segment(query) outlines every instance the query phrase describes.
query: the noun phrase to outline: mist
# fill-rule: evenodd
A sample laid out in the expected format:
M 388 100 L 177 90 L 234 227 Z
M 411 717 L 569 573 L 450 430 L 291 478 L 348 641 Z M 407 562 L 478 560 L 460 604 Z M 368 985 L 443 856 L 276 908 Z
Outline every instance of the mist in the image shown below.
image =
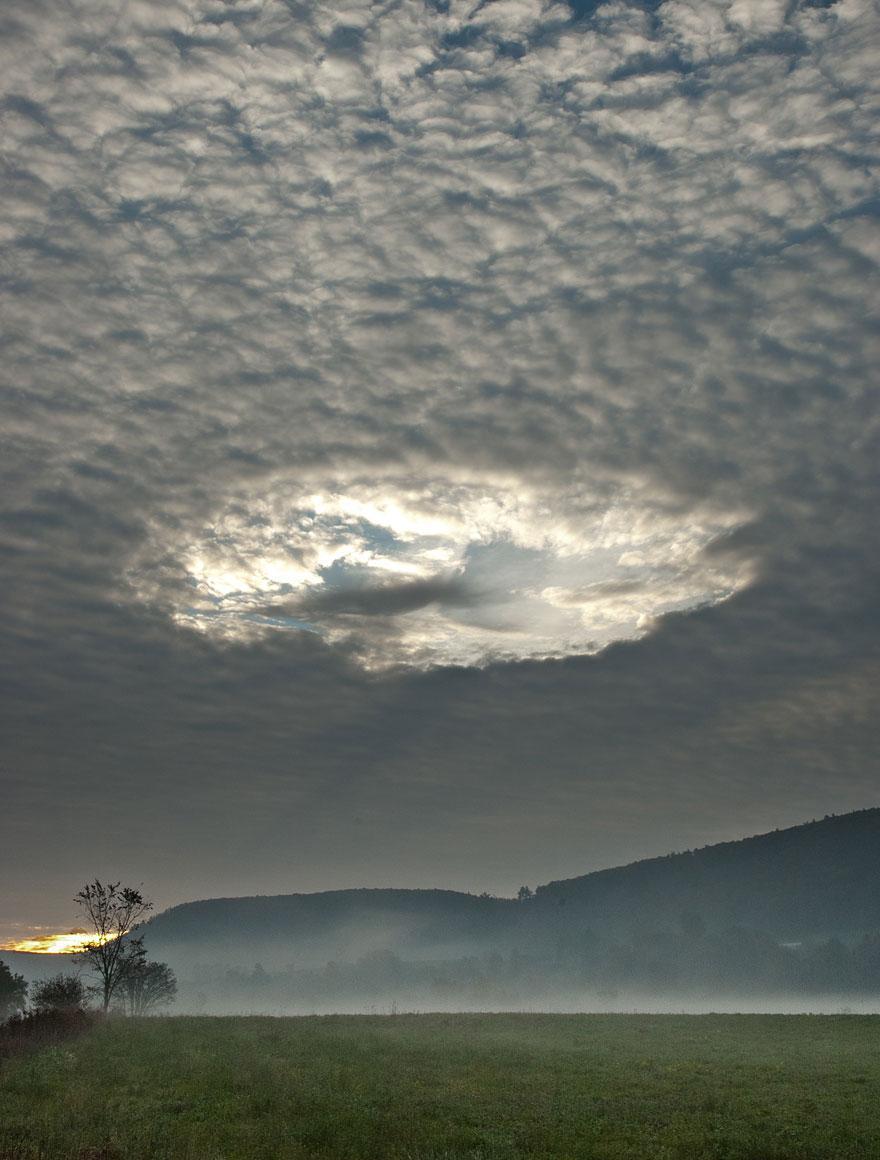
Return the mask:
M 384 1014 L 429 1012 L 662 1013 L 868 1013 L 880 1011 L 880 934 L 820 935 L 788 942 L 747 926 L 709 926 L 695 913 L 684 912 L 674 926 L 635 927 L 626 934 L 581 926 L 576 918 L 549 926 L 537 908 L 508 900 L 477 900 L 483 904 L 498 902 L 508 922 L 471 937 L 443 937 L 436 927 L 408 924 L 399 912 L 373 913 L 369 922 L 345 922 L 307 940 L 231 938 L 224 945 L 168 944 L 163 954 L 179 978 L 177 1013 L 221 1015 L 248 1014 L 277 1015 Z
M 269 971 L 258 962 L 248 970 L 215 964 L 177 964 L 178 992 L 174 1006 L 153 1015 L 195 1016 L 267 1016 L 271 1017 L 483 1013 L 561 1014 L 646 1014 L 861 1015 L 880 1014 L 880 987 L 865 992 L 845 987 L 817 989 L 710 988 L 648 987 L 592 979 L 579 984 L 529 973 L 528 978 L 487 979 L 485 959 L 442 960 L 407 963 L 389 954 L 382 965 L 378 956 L 353 962 L 328 961 L 323 967 Z M 4 952 L 3 960 L 31 984 L 58 973 L 80 973 L 65 957 Z M 246 959 L 247 947 L 232 948 L 235 958 Z
M 393 1014 L 439 1012 L 640 1013 L 868 1014 L 880 1012 L 880 988 L 876 984 L 876 944 L 870 972 L 857 979 L 854 964 L 865 958 L 865 946 L 832 941 L 805 947 L 775 947 L 774 978 L 767 966 L 768 952 L 774 949 L 771 939 L 761 941 L 762 952 L 725 973 L 718 958 L 743 931 L 699 949 L 685 939 L 668 954 L 666 961 L 631 944 L 596 944 L 590 960 L 560 961 L 559 956 L 472 948 L 472 953 L 443 958 L 406 959 L 389 949 L 373 950 L 379 935 L 375 930 L 365 942 L 363 955 L 347 959 L 331 958 L 320 964 L 275 966 L 249 960 L 247 945 L 230 946 L 229 964 L 192 962 L 180 966 L 176 1013 L 215 1015 L 278 1015 Z M 689 952 L 703 957 L 689 973 L 670 970 L 670 959 Z M 651 974 L 658 978 L 651 986 L 647 979 Z
M 821 819 L 783 830 L 520 889 L 514 898 L 445 890 L 359 888 L 306 894 L 205 899 L 173 905 L 137 929 L 151 961 L 168 964 L 178 980 L 175 1012 L 214 1014 L 306 1014 L 483 1011 L 582 1012 L 871 1012 L 880 1009 L 880 898 L 875 887 L 880 808 Z M 28 979 L 79 968 L 71 955 L 3 954 Z

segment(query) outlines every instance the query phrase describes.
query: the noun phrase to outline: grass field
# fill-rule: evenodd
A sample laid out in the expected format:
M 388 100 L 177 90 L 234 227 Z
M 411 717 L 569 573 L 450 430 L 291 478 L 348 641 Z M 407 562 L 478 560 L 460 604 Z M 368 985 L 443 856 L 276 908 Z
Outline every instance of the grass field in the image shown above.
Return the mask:
M 524 1158 L 799 1160 L 880 1159 L 880 1016 L 391 1015 L 387 1016 L 176 1018 L 109 1022 L 72 1041 L 7 1063 L 0 1074 L 0 1158 L 79 1158 L 83 1160 L 321 1158 L 404 1160 L 502 1160 Z

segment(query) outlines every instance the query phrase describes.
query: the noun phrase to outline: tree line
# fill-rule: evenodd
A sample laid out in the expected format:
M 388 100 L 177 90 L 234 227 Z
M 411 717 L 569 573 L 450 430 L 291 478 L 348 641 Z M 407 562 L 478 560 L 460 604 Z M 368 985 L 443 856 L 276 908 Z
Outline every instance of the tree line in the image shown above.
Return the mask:
M 209 996 L 224 1010 L 319 1009 L 341 1003 L 388 1003 L 392 998 L 413 1009 L 434 1003 L 534 1005 L 561 995 L 571 1000 L 580 995 L 584 1003 L 632 994 L 675 997 L 725 995 L 876 997 L 880 992 L 880 932 L 867 933 L 848 942 L 833 937 L 806 944 L 785 944 L 765 933 L 741 927 L 711 933 L 698 913 L 682 912 L 678 931 L 637 931 L 623 940 L 587 928 L 562 931 L 555 938 L 533 939 L 519 946 L 437 959 L 406 959 L 389 948 L 374 950 L 352 961 L 265 969 L 259 962 L 248 970 L 205 964 L 188 980 L 192 998 L 207 1005 Z

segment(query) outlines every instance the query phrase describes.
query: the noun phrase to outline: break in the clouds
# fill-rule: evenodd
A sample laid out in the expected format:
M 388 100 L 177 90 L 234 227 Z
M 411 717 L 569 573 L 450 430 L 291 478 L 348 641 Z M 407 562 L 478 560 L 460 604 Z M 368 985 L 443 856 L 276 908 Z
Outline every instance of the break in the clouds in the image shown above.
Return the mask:
M 448 835 L 475 825 L 483 858 L 498 868 L 539 847 L 534 875 L 582 870 L 582 835 L 621 837 L 604 858 L 665 849 L 673 833 L 695 840 L 801 818 L 806 810 L 871 804 L 877 572 L 877 8 L 866 0 L 663 0 L 300 2 L 296 0 L 34 0 L 2 6 L 2 513 L 5 776 L 15 788 L 5 852 L 48 847 L 39 817 L 53 834 L 60 866 L 92 819 L 120 810 L 100 840 L 117 877 L 115 833 L 145 850 L 158 833 L 210 862 L 221 829 L 249 865 L 269 856 L 271 827 L 288 817 L 320 885 L 326 849 L 353 851 L 333 880 L 395 879 L 446 881 Z
M 748 565 L 740 559 L 707 560 L 704 550 L 719 536 L 745 520 L 743 515 L 694 509 L 669 514 L 655 496 L 630 488 L 627 494 L 597 497 L 558 482 L 542 489 L 530 488 L 514 475 L 494 480 L 402 478 L 377 474 L 316 492 L 289 478 L 267 482 L 238 495 L 197 536 L 187 527 L 171 549 L 162 530 L 147 550 L 173 572 L 167 613 L 178 623 L 226 638 L 245 640 L 267 631 L 315 631 L 330 641 L 341 640 L 371 669 L 399 665 L 474 664 L 595 652 L 615 640 L 641 636 L 661 613 L 725 599 L 750 578 Z M 150 587 L 150 566 L 144 556 L 130 564 L 129 581 L 138 597 L 148 602 L 161 600 L 161 577 Z

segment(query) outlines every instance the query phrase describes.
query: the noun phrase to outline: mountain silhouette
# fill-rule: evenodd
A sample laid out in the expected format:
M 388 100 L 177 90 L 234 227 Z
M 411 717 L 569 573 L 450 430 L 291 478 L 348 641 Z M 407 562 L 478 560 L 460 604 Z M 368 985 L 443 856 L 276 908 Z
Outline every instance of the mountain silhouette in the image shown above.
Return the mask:
M 304 965 L 340 961 L 386 951 L 412 958 L 433 958 L 546 946 L 575 932 L 591 931 L 605 938 L 631 939 L 645 933 L 693 931 L 711 933 L 743 927 L 778 940 L 816 940 L 880 930 L 880 808 L 872 808 L 687 852 L 670 854 L 539 886 L 532 897 L 520 901 L 446 890 L 355 889 L 306 894 L 209 899 L 177 905 L 152 918 L 144 930 L 152 957 L 189 961 L 238 964 Z

